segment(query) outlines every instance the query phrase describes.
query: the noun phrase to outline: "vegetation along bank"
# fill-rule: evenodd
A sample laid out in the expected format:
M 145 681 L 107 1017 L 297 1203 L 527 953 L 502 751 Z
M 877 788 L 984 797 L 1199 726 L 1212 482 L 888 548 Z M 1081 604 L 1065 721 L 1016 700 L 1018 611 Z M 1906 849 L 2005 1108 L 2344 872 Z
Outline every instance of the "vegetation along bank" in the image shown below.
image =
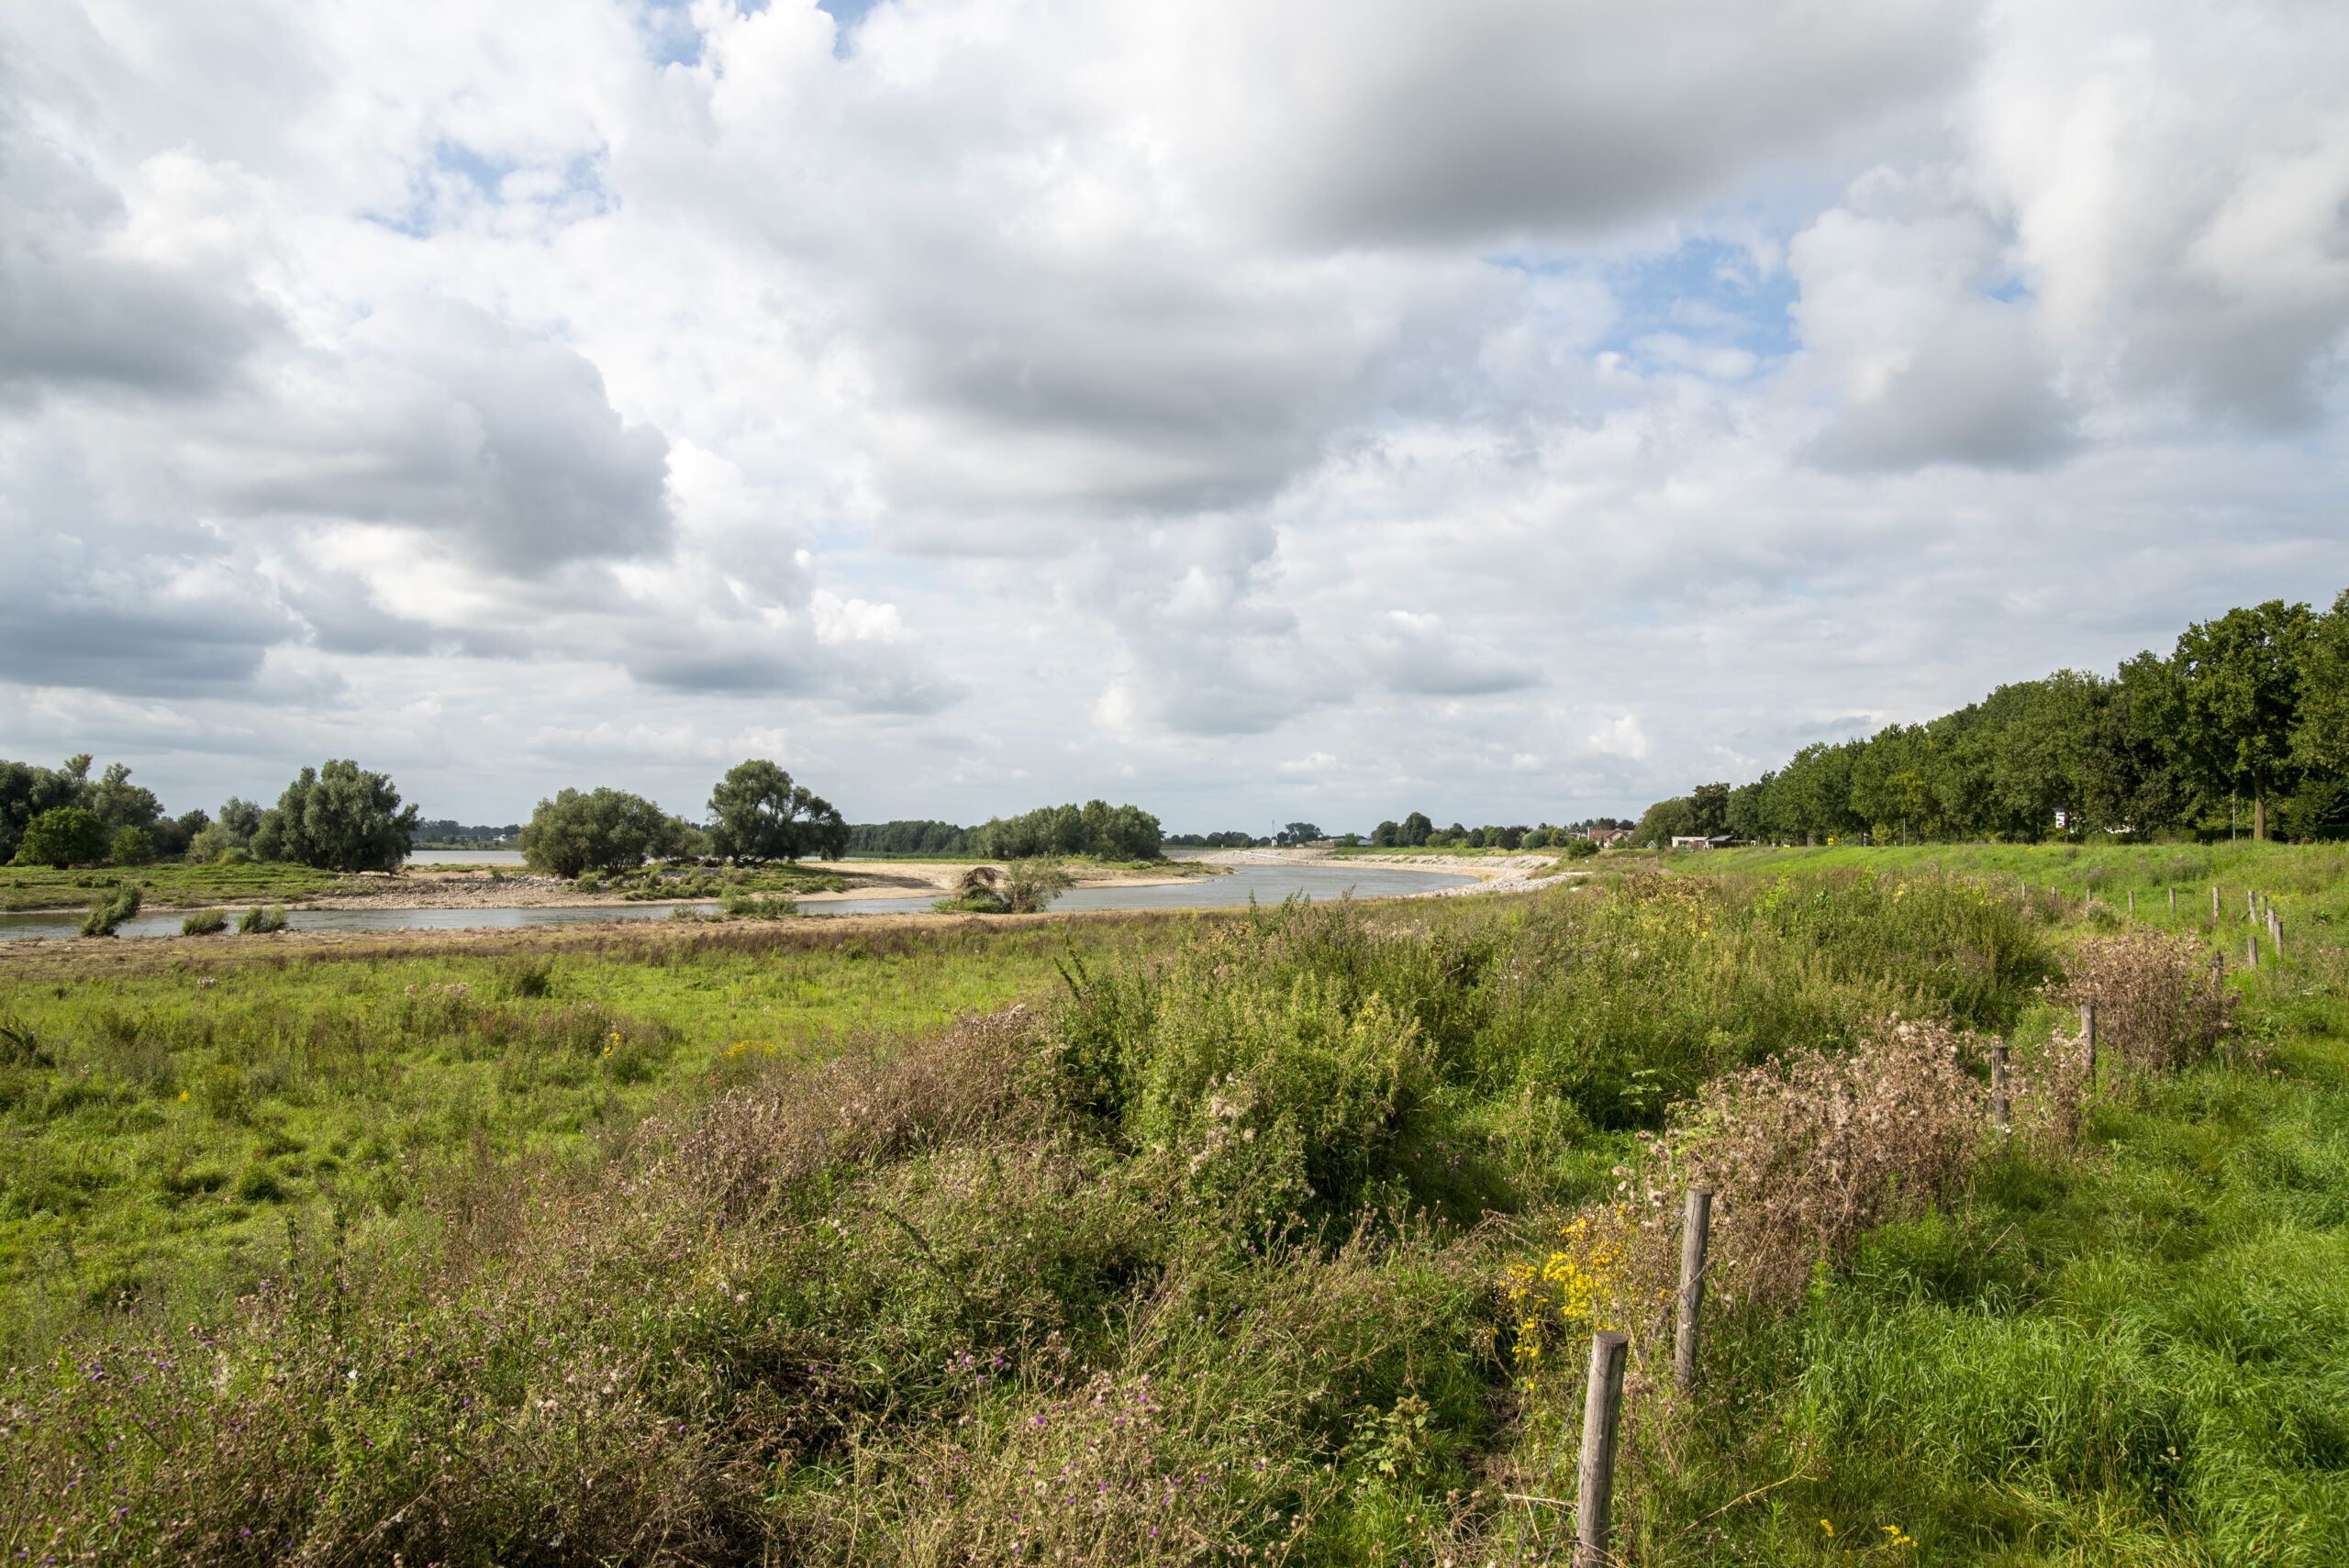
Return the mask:
M 2112 850 L 2021 874 L 1959 850 L 1932 857 L 1788 851 L 1699 874 L 1629 871 L 1544 895 L 1125 917 L 999 917 L 913 927 L 763 924 L 230 951 L 177 940 L 0 956 L 0 1262 L 6 1293 L 0 1551 L 27 1562 L 1563 1562 L 1591 1333 L 1631 1336 L 1611 1547 L 1624 1562 L 2334 1562 L 2349 1558 L 2349 1431 L 2338 1346 L 2349 1323 L 2349 1057 L 2341 997 L 2349 864 L 2334 849 L 2251 845 Z M 1669 1376 L 1678 1195 L 1694 1180 L 1716 1190 L 1714 1294 L 1694 1389 Z M 2091 1076 L 2076 1018 L 2092 999 L 2102 1025 Z M 1988 1082 L 1994 1037 L 2011 1063 L 2002 1119 Z

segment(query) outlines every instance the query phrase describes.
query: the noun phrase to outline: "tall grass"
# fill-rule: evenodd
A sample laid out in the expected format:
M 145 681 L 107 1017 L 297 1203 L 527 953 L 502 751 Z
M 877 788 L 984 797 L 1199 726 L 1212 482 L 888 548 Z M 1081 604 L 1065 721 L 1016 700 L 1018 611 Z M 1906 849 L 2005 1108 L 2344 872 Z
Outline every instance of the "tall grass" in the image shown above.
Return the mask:
M 238 1204 L 282 1223 L 204 1295 L 153 1275 L 25 1331 L 0 1401 L 0 1551 L 62 1562 L 1486 1562 L 1558 1561 L 1580 1407 L 1571 1344 L 1529 1359 L 1525 1263 L 1563 1253 L 1585 1280 L 1670 1248 L 1669 1161 L 1698 1154 L 1708 1105 L 1765 1129 L 1767 1104 L 1870 1110 L 1888 1018 L 1910 1018 L 1938 1074 L 1931 1183 L 1806 1144 L 1842 1229 L 1794 1214 L 1797 1268 L 1720 1315 L 1695 1396 L 1673 1394 L 1643 1351 L 1631 1380 L 1619 1546 L 1631 1562 L 2334 1561 L 2346 1542 L 2339 1371 L 2349 1117 L 2332 951 L 2316 941 L 2258 978 L 2216 1052 L 2066 1092 L 2085 1098 L 2075 1138 L 2000 1140 L 1984 1120 L 1967 1029 L 2008 1032 L 2026 1083 L 2065 1050 L 2047 985 L 2097 926 L 2077 906 L 1943 873 L 1770 867 L 1754 875 L 1640 877 L 1546 898 L 1303 907 L 1119 927 L 941 940 L 904 959 L 925 974 L 1018 974 L 1028 997 L 934 1022 L 915 1009 L 815 1034 L 743 1027 L 800 987 L 845 984 L 870 963 L 792 928 L 538 964 L 521 951 L 459 962 L 172 976 L 173 1004 L 70 984 L 12 995 L 12 1124 L 39 1129 L 39 1162 L 11 1170 L 46 1224 L 77 1200 L 81 1237 L 126 1210 L 121 1170 L 57 1132 L 77 1115 L 163 1115 L 190 1212 Z M 346 1162 L 307 1203 L 234 1196 L 253 1167 L 285 1184 L 318 1146 L 231 1167 L 309 1115 L 378 1120 L 427 1061 L 471 1091 L 431 1097 L 435 1150 L 387 1203 Z M 551 1135 L 549 1113 L 605 1096 L 625 1113 Z M 1558 1333 L 1589 1291 L 1549 1299 Z

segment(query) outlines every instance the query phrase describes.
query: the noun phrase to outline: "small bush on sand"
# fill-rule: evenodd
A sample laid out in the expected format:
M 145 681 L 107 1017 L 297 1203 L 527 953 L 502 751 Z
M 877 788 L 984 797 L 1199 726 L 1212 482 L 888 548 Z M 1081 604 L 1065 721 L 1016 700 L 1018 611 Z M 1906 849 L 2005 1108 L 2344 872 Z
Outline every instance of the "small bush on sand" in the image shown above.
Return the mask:
M 239 919 L 237 929 L 240 934 L 267 934 L 284 930 L 286 925 L 285 910 L 280 906 L 256 906 L 246 909 Z

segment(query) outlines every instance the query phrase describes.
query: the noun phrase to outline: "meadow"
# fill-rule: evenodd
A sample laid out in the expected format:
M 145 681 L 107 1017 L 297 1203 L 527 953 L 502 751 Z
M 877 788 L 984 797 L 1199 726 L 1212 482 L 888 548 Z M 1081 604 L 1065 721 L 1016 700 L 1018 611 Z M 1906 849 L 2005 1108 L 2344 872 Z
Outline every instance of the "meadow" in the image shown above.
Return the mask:
M 45 866 L 0 868 L 0 908 L 10 911 L 80 907 L 99 895 L 128 884 L 140 888 L 150 906 L 197 906 L 221 902 L 289 902 L 329 892 L 341 879 L 334 873 L 293 864 L 252 862 L 232 865 L 174 862 L 125 868 L 60 870 Z
M 1709 852 L 1547 895 L 1207 913 L 825 929 L 788 923 L 463 943 L 151 944 L 37 964 L 0 955 L 0 1217 L 8 1340 L 0 1551 L 31 1562 L 1538 1562 L 1567 1558 L 1582 1346 L 1598 1325 L 1633 1334 L 1615 1550 L 1624 1562 L 2330 1562 L 2349 1560 L 2348 1019 L 2342 1009 L 2349 861 L 2337 850 L 2244 847 Z M 1675 1391 L 1659 1303 L 1679 1189 L 1695 1173 L 1720 1186 L 1724 1273 L 1697 1389 Z M 2009 1043 L 2020 1088 L 2011 1132 L 1985 1108 L 1989 1036 Z M 2112 1033 L 2094 1075 L 2080 1071 L 2073 1004 L 2096 994 Z M 2285 942 L 2243 968 L 2250 890 L 2272 899 Z

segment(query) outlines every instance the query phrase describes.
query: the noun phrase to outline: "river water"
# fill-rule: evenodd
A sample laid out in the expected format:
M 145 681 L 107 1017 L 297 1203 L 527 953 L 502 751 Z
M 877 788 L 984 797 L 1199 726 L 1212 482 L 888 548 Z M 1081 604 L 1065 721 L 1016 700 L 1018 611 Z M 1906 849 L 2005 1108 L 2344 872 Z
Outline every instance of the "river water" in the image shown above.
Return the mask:
M 1276 905 L 1292 896 L 1320 902 L 1345 896 L 1381 897 L 1462 885 L 1475 878 L 1377 866 L 1240 866 L 1228 874 L 1157 886 L 1108 886 L 1071 890 L 1053 902 L 1052 912 L 1147 908 L 1214 908 L 1259 904 Z M 311 931 L 428 930 L 535 926 L 666 917 L 675 906 L 664 902 L 618 906 L 441 909 L 287 910 L 288 929 Z M 939 895 L 926 894 L 910 897 L 855 898 L 801 904 L 807 916 L 923 911 Z M 77 934 L 81 917 L 72 914 L 0 915 L 0 939 L 71 938 Z M 146 913 L 120 927 L 121 937 L 178 935 L 184 911 Z M 418 859 L 457 863 L 453 853 L 427 854 Z M 691 904 L 685 906 L 713 912 L 715 904 Z

